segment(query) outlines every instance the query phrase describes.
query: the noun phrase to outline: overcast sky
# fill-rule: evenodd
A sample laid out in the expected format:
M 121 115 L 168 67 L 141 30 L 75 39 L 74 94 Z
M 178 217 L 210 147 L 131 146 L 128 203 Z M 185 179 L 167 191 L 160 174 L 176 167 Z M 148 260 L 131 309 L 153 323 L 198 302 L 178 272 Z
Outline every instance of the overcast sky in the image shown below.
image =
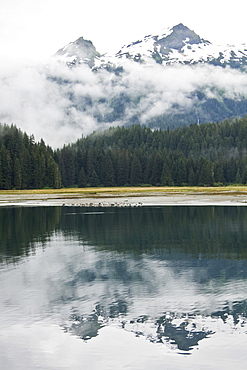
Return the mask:
M 246 94 L 247 88 L 246 75 L 236 70 L 211 68 L 207 66 L 195 68 L 162 68 L 159 64 L 144 70 L 142 65 L 136 63 L 125 66 L 125 73 L 114 82 L 112 75 L 103 70 L 95 75 L 85 65 L 71 70 L 62 65 L 57 65 L 54 60 L 48 59 L 58 50 L 82 36 L 86 39 L 91 40 L 100 53 L 116 53 L 124 45 L 142 38 L 147 35 L 159 33 L 162 29 L 182 23 L 204 38 L 216 44 L 236 44 L 247 43 L 246 24 L 246 0 L 237 0 L 230 2 L 219 0 L 209 0 L 202 2 L 195 0 L 154 0 L 150 1 L 130 0 L 119 1 L 107 0 L 0 0 L 0 122 L 15 125 L 30 134 L 34 134 L 36 141 L 41 138 L 54 147 L 59 147 L 68 142 L 73 142 L 83 135 L 89 134 L 93 131 L 111 126 L 126 124 L 131 117 L 138 115 L 141 123 L 167 112 L 176 104 L 182 107 L 189 107 L 193 104 L 192 93 L 203 84 L 211 98 L 213 90 L 225 90 L 227 97 L 236 98 Z M 110 100 L 122 93 L 143 97 L 138 104 L 127 106 L 123 120 L 101 123 L 96 118 L 112 110 Z M 77 108 L 76 103 L 83 101 L 84 96 L 90 96 L 93 102 L 92 106 L 88 105 L 82 110 Z M 67 79 L 71 84 L 56 84 L 47 75 Z M 74 101 L 70 101 L 70 96 L 74 97 Z
M 125 44 L 139 39 L 146 35 L 167 27 L 182 23 L 192 29 L 202 37 L 216 44 L 234 44 L 247 43 L 246 26 L 246 16 L 247 4 L 245 0 L 238 0 L 227 2 L 223 0 L 209 0 L 202 2 L 195 0 L 168 0 L 154 0 L 150 1 L 134 0 L 115 1 L 111 0 L 68 0 L 0 0 L 0 58 L 20 58 L 37 59 L 46 58 L 53 54 L 60 48 L 75 40 L 81 36 L 92 41 L 100 53 L 117 51 Z

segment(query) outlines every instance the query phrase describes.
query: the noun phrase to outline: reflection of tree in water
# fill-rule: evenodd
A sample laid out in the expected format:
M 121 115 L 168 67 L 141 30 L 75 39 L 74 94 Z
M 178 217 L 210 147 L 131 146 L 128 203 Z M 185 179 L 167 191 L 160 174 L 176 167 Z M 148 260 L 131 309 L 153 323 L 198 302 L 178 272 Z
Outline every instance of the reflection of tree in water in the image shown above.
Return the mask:
M 0 244 L 0 261 L 6 259 L 11 261 L 17 261 L 20 256 L 26 256 L 35 251 L 38 242 L 44 245 L 48 237 L 53 233 L 55 228 L 59 222 L 61 215 L 61 207 L 5 207 L 0 209 L 0 233 L 1 237 Z
M 232 259 L 247 259 L 247 253 L 246 245 L 247 239 L 247 207 L 220 207 L 169 206 L 165 207 L 111 208 L 55 207 L 8 207 L 0 208 L 0 255 L 5 256 L 13 256 L 28 255 L 30 250 L 34 250 L 34 242 L 44 243 L 48 235 L 56 229 L 62 231 L 65 237 L 76 236 L 84 243 L 94 245 L 95 248 L 120 252 L 131 252 L 138 255 L 145 253 L 150 254 L 155 253 L 176 258 L 180 255 L 192 255 L 198 258 L 209 258 L 222 257 Z
M 98 283 L 102 289 L 95 310 L 91 312 L 93 306 L 97 299 L 93 300 L 89 309 L 73 311 L 64 329 L 86 340 L 98 335 L 100 328 L 106 325 L 114 325 L 137 335 L 142 335 L 152 342 L 163 342 L 175 346 L 179 350 L 188 352 L 201 340 L 212 334 L 211 329 L 196 324 L 196 316 L 188 316 L 166 315 L 154 318 L 143 316 L 130 318 L 132 299 L 138 296 L 148 297 L 149 292 L 158 293 L 160 274 L 164 270 L 167 262 L 174 278 L 180 274 L 182 268 L 193 273 L 192 281 L 207 288 L 207 283 L 214 279 L 217 287 L 225 281 L 247 277 L 246 260 L 247 255 L 246 244 L 247 207 L 182 207 L 150 207 L 118 209 L 114 208 L 106 209 L 101 208 L 99 213 L 96 209 L 57 207 L 16 207 L 0 209 L 1 257 L 16 260 L 33 252 L 39 243 L 43 246 L 54 230 L 63 232 L 66 241 L 79 240 L 82 245 L 92 245 L 92 260 L 90 255 L 84 264 L 83 258 L 77 265 L 71 257 L 71 263 L 66 265 L 66 269 L 60 279 L 61 289 L 52 292 L 51 305 L 64 305 L 73 301 L 75 305 L 97 288 Z M 242 322 L 246 326 L 247 308 L 247 301 L 236 301 L 211 314 L 225 322 L 227 316 L 233 316 L 234 326 Z M 129 302 L 126 293 L 127 291 L 131 293 Z M 169 309 L 165 307 L 163 313 Z
M 230 259 L 239 259 L 247 257 L 246 243 L 247 239 L 247 207 L 221 207 L 205 206 L 201 207 L 189 206 L 167 206 L 162 207 L 120 208 L 96 208 L 92 209 L 84 208 L 73 208 L 72 212 L 67 209 L 61 220 L 61 225 L 64 235 L 74 234 L 85 243 L 89 243 L 97 248 L 121 252 L 126 252 L 130 251 L 137 254 L 158 252 L 172 255 L 176 258 L 178 254 L 191 254 L 197 257 L 215 258 L 223 256 Z
M 116 252 L 123 256 L 131 256 L 131 260 L 139 261 L 142 266 L 143 257 L 147 256 L 155 261 L 171 261 L 174 273 L 179 274 L 185 265 L 185 260 L 193 270 L 193 280 L 201 284 L 205 284 L 213 279 L 221 279 L 221 284 L 225 281 L 234 277 L 242 279 L 247 277 L 246 261 L 247 255 L 246 243 L 247 239 L 246 227 L 247 223 L 247 207 L 181 207 L 148 207 L 120 209 L 112 208 L 101 208 L 101 212 L 80 208 L 66 209 L 61 218 L 61 228 L 66 238 L 72 237 L 78 239 L 84 244 L 92 245 L 98 251 Z M 103 274 L 107 280 L 112 270 L 120 281 L 142 280 L 143 269 L 134 267 L 130 270 L 129 261 L 120 261 L 116 258 L 112 258 L 107 264 L 107 268 Z M 86 272 L 93 278 L 103 270 L 103 261 L 97 261 L 97 265 L 93 271 Z M 81 273 L 85 275 L 86 271 Z

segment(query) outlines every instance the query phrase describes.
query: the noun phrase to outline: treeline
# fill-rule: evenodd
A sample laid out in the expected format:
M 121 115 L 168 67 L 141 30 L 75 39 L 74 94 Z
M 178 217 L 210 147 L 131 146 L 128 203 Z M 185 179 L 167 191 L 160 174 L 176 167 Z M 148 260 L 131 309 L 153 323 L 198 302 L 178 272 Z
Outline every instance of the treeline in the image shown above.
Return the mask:
M 131 186 L 135 185 L 172 186 L 206 186 L 236 184 L 247 184 L 247 116 L 243 118 L 201 125 L 193 124 L 189 127 L 184 127 L 173 130 L 155 130 L 137 125 L 129 127 L 119 127 L 96 133 L 81 138 L 72 144 L 66 145 L 61 149 L 53 150 L 42 141 L 35 143 L 34 138 L 22 132 L 14 126 L 0 125 L 0 189 L 54 188 L 76 186 L 80 187 L 95 186 Z
M 208 186 L 226 184 L 247 184 L 247 117 L 233 120 L 228 119 L 220 123 L 214 123 L 199 125 L 193 124 L 189 127 L 184 127 L 173 130 L 152 130 L 146 127 L 137 126 L 112 128 L 100 133 L 95 133 L 85 138 L 79 139 L 76 143 L 65 146 L 54 153 L 61 172 L 62 184 L 66 187 L 75 185 L 80 187 L 91 186 L 122 186 L 148 184 L 156 186 L 162 185 L 167 186 L 173 185 L 178 186 Z
M 9 126 L 5 125 L 0 125 L 0 189 L 26 189 L 35 188 L 37 189 L 47 187 L 57 188 L 61 186 L 61 182 L 60 171 L 57 164 L 54 159 L 54 155 L 53 151 L 50 147 L 46 146 L 43 140 L 36 144 L 33 136 L 29 136 L 13 125 Z

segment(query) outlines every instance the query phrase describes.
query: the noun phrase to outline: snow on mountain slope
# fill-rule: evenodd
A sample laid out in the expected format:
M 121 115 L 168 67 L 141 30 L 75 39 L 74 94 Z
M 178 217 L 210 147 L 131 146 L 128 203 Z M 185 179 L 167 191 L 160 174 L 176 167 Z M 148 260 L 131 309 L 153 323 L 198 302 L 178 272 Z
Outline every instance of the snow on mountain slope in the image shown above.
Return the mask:
M 233 67 L 239 67 L 247 64 L 247 45 L 233 46 L 228 45 L 224 46 L 213 45 L 210 42 L 203 39 L 194 32 L 182 24 L 180 24 L 172 28 L 165 29 L 161 34 L 154 36 L 153 35 L 145 36 L 143 40 L 139 40 L 121 48 L 116 57 L 121 59 L 124 58 L 147 63 L 152 58 L 158 63 L 166 65 L 179 64 L 186 64 L 209 63 L 223 66 L 230 65 Z
M 124 65 L 126 60 L 138 62 L 146 64 L 153 64 L 154 62 L 165 65 L 184 64 L 202 64 L 206 63 L 225 67 L 228 66 L 235 68 L 240 68 L 247 65 L 247 45 L 243 44 L 239 46 L 225 45 L 226 46 L 215 45 L 203 39 L 187 27 L 180 23 L 173 27 L 162 30 L 159 34 L 146 36 L 141 40 L 136 41 L 124 46 L 114 55 L 105 54 L 101 55 L 97 51 L 91 41 L 85 40 L 81 37 L 57 52 L 55 56 L 71 65 L 85 63 L 92 68 L 101 68 L 107 66 L 117 66 Z
M 142 39 L 125 45 L 114 55 L 98 53 L 92 42 L 81 37 L 58 51 L 55 56 L 63 63 L 55 63 L 50 68 L 48 81 L 57 87 L 66 102 L 64 119 L 72 122 L 73 128 L 83 126 L 85 132 L 118 125 L 126 125 L 139 124 L 154 128 L 174 128 L 195 123 L 218 122 L 229 117 L 241 117 L 247 114 L 247 45 L 233 46 L 229 45 L 217 46 L 202 38 L 183 24 L 179 24 L 158 33 L 147 35 Z M 59 104 L 65 101 L 59 98 Z
M 63 48 L 57 51 L 55 55 L 58 59 L 65 62 L 70 65 L 79 64 L 84 63 L 89 65 L 89 67 L 93 67 L 95 63 L 95 59 L 99 58 L 100 55 L 91 41 L 87 40 L 86 40 L 82 37 L 81 37 L 74 42 L 72 42 Z

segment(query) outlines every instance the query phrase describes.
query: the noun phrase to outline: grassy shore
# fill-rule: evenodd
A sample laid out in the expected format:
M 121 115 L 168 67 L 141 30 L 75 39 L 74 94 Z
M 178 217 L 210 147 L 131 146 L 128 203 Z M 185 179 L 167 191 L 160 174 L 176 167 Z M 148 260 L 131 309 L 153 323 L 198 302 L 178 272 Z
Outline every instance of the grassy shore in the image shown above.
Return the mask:
M 72 188 L 50 189 L 42 189 L 20 190 L 0 190 L 0 195 L 19 195 L 52 194 L 60 194 L 64 196 L 69 195 L 78 195 L 87 197 L 89 196 L 106 195 L 108 194 L 116 196 L 120 196 L 126 194 L 151 194 L 155 194 L 159 195 L 166 194 L 209 194 L 213 195 L 214 194 L 218 195 L 223 194 L 247 194 L 247 186 L 222 186 L 220 187 L 106 187 L 84 188 Z

